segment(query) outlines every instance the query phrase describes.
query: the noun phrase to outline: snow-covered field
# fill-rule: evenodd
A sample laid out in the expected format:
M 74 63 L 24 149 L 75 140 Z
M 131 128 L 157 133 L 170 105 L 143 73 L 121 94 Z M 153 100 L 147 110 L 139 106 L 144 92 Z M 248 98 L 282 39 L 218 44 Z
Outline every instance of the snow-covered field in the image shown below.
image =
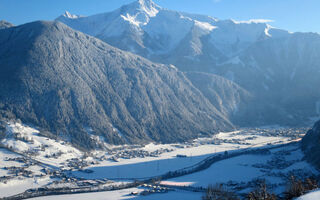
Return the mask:
M 33 200 L 86 200 L 90 199 L 99 200 L 123 200 L 127 199 L 142 200 L 181 200 L 179 199 L 188 200 L 192 200 L 201 199 L 202 193 L 196 193 L 184 191 L 174 191 L 166 193 L 148 195 L 146 196 L 137 196 L 131 195 L 131 192 L 141 192 L 142 190 L 143 189 L 133 188 L 132 189 L 128 189 L 116 191 L 106 192 L 91 193 L 79 194 L 69 195 L 49 196 L 30 199 Z
M 33 188 L 37 188 L 42 187 L 53 181 L 48 177 L 43 177 L 45 178 L 25 178 L 15 179 L 11 181 L 10 180 L 7 184 L 1 183 L 0 184 L 0 198 L 3 197 L 11 196 L 16 194 L 21 193 L 29 189 Z
M 75 171 L 73 174 L 78 177 L 89 179 L 102 178 L 107 178 L 111 179 L 124 178 L 132 179 L 149 177 L 163 174 L 167 172 L 176 170 L 191 166 L 201 161 L 207 157 L 214 154 L 234 150 L 238 150 L 251 147 L 256 147 L 274 144 L 286 143 L 292 140 L 290 139 L 292 138 L 279 136 L 265 136 L 257 131 L 253 130 L 249 131 L 237 131 L 225 133 L 220 133 L 210 138 L 205 138 L 197 139 L 190 143 L 180 144 L 173 144 L 161 145 L 150 144 L 140 149 L 148 151 L 153 151 L 161 149 L 170 149 L 170 152 L 163 153 L 157 157 L 134 158 L 130 159 L 123 159 L 119 158 L 117 162 L 106 160 L 99 163 L 99 164 L 88 167 L 94 173 L 86 173 L 79 171 Z M 182 155 L 187 157 L 177 157 L 177 155 Z
M 48 177 L 36 177 L 38 178 L 31 177 L 27 178 L 22 176 L 15 176 L 14 174 L 10 174 L 8 170 L 4 168 L 17 167 L 24 167 L 24 169 L 32 172 L 33 176 L 42 174 L 40 170 L 43 168 L 37 165 L 28 166 L 28 167 L 23 163 L 11 160 L 10 159 L 22 158 L 22 156 L 2 148 L 0 148 L 0 178 L 9 177 L 7 181 L 0 181 L 0 199 L 1 197 L 10 196 L 19 193 L 23 192 L 28 189 L 32 188 L 41 187 L 51 182 L 53 180 Z
M 309 193 L 302 196 L 296 199 L 297 200 L 319 200 L 320 198 L 320 191 L 318 188 L 317 190 L 310 192 Z
M 161 182 L 163 184 L 170 186 L 201 186 L 205 187 L 210 184 L 223 183 L 226 185 L 241 186 L 245 188 L 242 192 L 249 192 L 255 188 L 250 187 L 256 185 L 254 180 L 261 179 L 265 179 L 268 184 L 274 186 L 272 192 L 279 193 L 285 189 L 289 174 L 296 173 L 301 175 L 308 174 L 318 174 L 318 172 L 311 166 L 303 160 L 303 155 L 299 147 L 299 143 L 286 146 L 270 150 L 270 154 L 260 155 L 243 155 L 221 161 L 214 164 L 209 168 L 203 171 Z M 36 199 L 87 199 L 93 198 L 96 199 L 167 199 L 201 199 L 202 193 L 189 192 L 178 190 L 162 194 L 157 193 L 146 196 L 134 196 L 129 194 L 132 192 L 140 192 L 144 190 L 140 188 L 134 188 L 130 189 L 108 192 L 69 195 L 35 198 Z M 307 199 L 318 199 L 310 194 L 311 197 Z
M 254 183 L 257 179 L 265 179 L 268 184 L 273 186 L 273 193 L 282 193 L 287 185 L 289 175 L 317 175 L 318 171 L 304 160 L 303 159 L 303 154 L 300 149 L 299 144 L 294 144 L 292 145 L 271 150 L 270 154 L 262 155 L 244 155 L 224 160 L 216 163 L 207 169 L 199 172 L 169 180 L 171 183 L 175 183 L 181 185 L 180 183 L 190 183 L 187 185 L 207 187 L 210 184 L 222 183 L 228 185 L 228 183 L 242 187 L 248 190 L 250 187 L 248 183 L 250 182 Z
M 16 152 L 21 153 L 25 155 L 29 155 L 35 159 L 41 162 L 56 166 L 64 165 L 67 160 L 73 158 L 78 158 L 82 156 L 82 152 L 81 152 L 66 142 L 54 140 L 40 135 L 38 130 L 28 126 L 18 123 L 8 123 L 6 128 L 7 130 L 5 138 L 1 140 L 2 145 Z
M 192 141 L 179 144 L 155 144 L 128 146 L 108 146 L 109 151 L 92 151 L 85 159 L 83 153 L 70 145 L 69 143 L 47 138 L 36 129 L 17 123 L 8 123 L 5 138 L 1 140 L 1 144 L 11 150 L 0 149 L 0 164 L 4 167 L 0 169 L 0 177 L 7 177 L 0 182 L 0 191 L 1 197 L 17 194 L 29 189 L 42 187 L 51 188 L 75 188 L 95 180 L 113 180 L 100 187 L 110 185 L 114 186 L 138 179 L 153 177 L 195 165 L 209 156 L 231 152 L 240 151 L 247 148 L 270 147 L 279 144 L 283 144 L 298 140 L 303 132 L 298 130 L 278 127 L 265 127 L 257 129 L 246 129 L 225 133 L 220 133 L 209 138 L 200 138 Z M 210 184 L 221 183 L 228 185 L 232 184 L 248 188 L 248 184 L 259 178 L 265 178 L 269 184 L 277 185 L 278 192 L 283 189 L 284 177 L 291 172 L 312 173 L 318 172 L 302 160 L 303 155 L 297 143 L 289 146 L 271 150 L 269 154 L 261 155 L 242 155 L 217 162 L 207 169 L 199 172 L 161 182 L 169 187 L 186 185 L 206 187 Z M 130 192 L 142 192 L 143 188 L 139 187 L 129 189 L 105 192 L 43 197 L 36 199 L 86 199 L 90 198 L 99 199 L 201 199 L 202 193 L 193 193 L 180 190 L 170 191 L 166 193 L 156 193 L 146 196 L 131 196 Z M 52 174 L 43 171 L 51 168 L 63 172 L 58 168 L 73 169 L 69 174 L 75 177 L 69 181 L 62 173 L 54 178 L 50 178 Z M 11 167 L 17 167 L 22 175 L 10 174 Z M 77 163 L 84 160 L 88 167 L 78 166 L 82 169 L 77 171 Z M 83 182 L 79 178 L 89 179 L 87 183 Z M 69 166 L 71 160 L 76 166 Z

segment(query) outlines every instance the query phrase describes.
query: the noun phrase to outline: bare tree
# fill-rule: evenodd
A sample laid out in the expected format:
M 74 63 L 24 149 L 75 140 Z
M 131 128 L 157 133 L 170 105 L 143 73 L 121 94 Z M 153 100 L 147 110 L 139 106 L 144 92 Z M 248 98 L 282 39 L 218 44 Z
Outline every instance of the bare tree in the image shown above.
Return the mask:
M 209 185 L 206 191 L 205 197 L 204 195 L 202 198 L 204 200 L 239 200 L 239 198 L 233 192 L 229 191 L 225 188 L 224 188 L 222 184 L 218 184 L 214 186 L 213 185 Z
M 248 200 L 275 200 L 277 199 L 275 194 L 272 194 L 267 191 L 267 186 L 265 182 L 261 183 L 259 188 L 254 191 L 249 193 L 248 196 Z

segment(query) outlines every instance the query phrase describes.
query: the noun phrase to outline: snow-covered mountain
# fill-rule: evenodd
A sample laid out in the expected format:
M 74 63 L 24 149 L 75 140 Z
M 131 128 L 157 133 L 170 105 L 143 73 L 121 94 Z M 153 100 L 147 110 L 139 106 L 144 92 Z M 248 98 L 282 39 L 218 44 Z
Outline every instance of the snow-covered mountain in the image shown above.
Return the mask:
M 35 22 L 23 25 L 0 30 L 0 41 L 2 45 L 0 49 L 0 120 L 15 120 L 19 119 L 24 123 L 33 125 L 49 131 L 63 139 L 67 139 L 83 147 L 90 148 L 97 146 L 93 137 L 101 137 L 109 144 L 138 143 L 154 141 L 159 142 L 174 142 L 183 141 L 203 135 L 209 135 L 217 132 L 231 130 L 235 127 L 229 119 L 237 113 L 240 103 L 249 97 L 246 91 L 237 85 L 221 77 L 206 74 L 198 75 L 204 80 L 202 84 L 192 84 L 197 77 L 194 73 L 185 74 L 172 65 L 157 64 L 139 56 L 115 48 L 97 39 L 84 34 L 69 27 L 59 22 Z M 205 88 L 216 90 L 215 94 L 206 94 L 201 91 Z
M 188 49 L 183 52 L 183 56 L 191 58 L 206 54 L 203 39 L 207 38 L 206 44 L 220 53 L 221 59 L 231 56 L 243 50 L 256 41 L 271 37 L 281 37 L 285 32 L 271 27 L 262 20 L 255 20 L 240 22 L 233 20 L 220 20 L 208 16 L 196 15 L 174 11 L 162 8 L 150 0 L 139 0 L 127 5 L 125 5 L 114 11 L 107 13 L 99 14 L 87 17 L 83 17 L 71 14 L 67 12 L 56 20 L 63 22 L 73 28 L 101 39 L 124 50 L 131 51 L 150 58 L 161 55 L 168 55 L 175 51 L 183 46 L 187 45 Z M 218 54 L 210 54 L 215 56 Z
M 288 123 L 295 124 L 307 120 L 311 116 L 319 115 L 320 95 L 315 85 L 319 85 L 320 65 L 320 35 L 309 33 L 293 33 L 270 26 L 267 20 L 252 20 L 246 21 L 222 20 L 207 16 L 168 10 L 157 5 L 150 0 L 139 0 L 113 11 L 88 17 L 80 17 L 66 13 L 56 19 L 75 29 L 96 37 L 112 45 L 145 57 L 153 61 L 177 66 L 179 70 L 212 73 L 222 76 L 238 84 L 251 93 L 257 99 L 253 103 L 254 107 L 246 116 L 252 116 L 252 121 L 264 123 Z

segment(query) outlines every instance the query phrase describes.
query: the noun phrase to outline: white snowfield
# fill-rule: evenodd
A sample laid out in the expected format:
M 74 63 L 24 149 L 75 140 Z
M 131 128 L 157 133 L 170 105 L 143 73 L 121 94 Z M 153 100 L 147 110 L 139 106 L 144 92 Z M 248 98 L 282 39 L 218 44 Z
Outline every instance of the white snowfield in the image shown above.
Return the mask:
M 296 199 L 297 200 L 319 200 L 320 198 L 320 190 L 318 189 L 313 191 L 312 191 L 307 194 L 304 195 Z
M 237 150 L 246 148 L 263 146 L 269 143 L 271 144 L 286 143 L 290 141 L 290 138 L 284 137 L 273 137 L 260 135 L 254 131 L 251 132 L 235 131 L 236 132 L 220 133 L 210 138 L 195 139 L 193 143 L 187 144 L 149 144 L 141 149 L 148 151 L 153 151 L 161 149 L 170 149 L 174 151 L 161 154 L 159 157 L 151 157 L 127 159 L 118 159 L 119 162 L 115 162 L 108 160 L 103 161 L 96 165 L 93 165 L 87 168 L 94 171 L 91 173 L 86 173 L 79 171 L 73 172 L 73 175 L 81 178 L 90 179 L 102 178 L 115 179 L 119 178 L 126 179 L 145 178 L 164 174 L 168 172 L 191 166 L 201 161 L 207 157 L 216 153 L 223 153 L 226 151 Z M 222 141 L 221 144 L 215 144 L 215 141 Z M 177 155 L 184 155 L 187 157 L 177 157 Z M 250 141 L 246 139 L 252 137 Z
M 17 194 L 23 192 L 28 189 L 36 187 L 41 187 L 47 184 L 52 181 L 51 179 L 47 177 L 39 178 L 29 178 L 17 177 L 15 178 L 10 180 L 5 183 L 4 182 L 0 182 L 0 198 Z M 8 175 L 8 171 L 3 168 L 6 167 L 11 167 L 13 166 L 18 167 L 22 167 L 23 165 L 24 164 L 16 161 L 8 161 L 8 159 L 21 158 L 22 158 L 22 156 L 4 149 L 0 148 L 0 177 L 6 176 Z M 35 175 L 40 174 L 42 173 L 40 171 L 41 167 L 39 166 L 31 166 L 26 169 L 32 171 Z
M 188 200 L 194 200 L 201 199 L 202 193 L 196 193 L 184 191 L 175 191 L 167 193 L 159 194 L 155 194 L 144 196 L 138 196 L 130 195 L 132 191 L 133 192 L 141 192 L 142 190 L 143 189 L 131 188 L 133 189 L 128 189 L 116 191 L 106 192 L 90 193 L 80 194 L 68 195 L 50 196 L 34 198 L 30 199 L 31 200 L 88 200 L 92 199 L 97 200 L 123 200 L 127 199 L 142 200 L 181 200 L 179 199 Z
M 36 155 L 32 157 L 36 160 L 48 164 L 55 166 L 59 166 L 64 164 L 68 159 L 75 158 L 80 158 L 83 154 L 83 153 L 66 142 L 54 140 L 40 135 L 38 130 L 28 126 L 15 122 L 9 122 L 6 128 L 7 130 L 5 138 L 1 140 L 1 144 L 10 149 L 16 152 L 20 153 L 33 155 L 34 152 Z
M 0 148 L 0 177 L 5 176 L 12 177 L 14 178 L 9 178 L 5 181 L 0 181 L 0 198 L 21 193 L 29 189 L 42 187 L 50 183 L 55 180 L 46 175 L 42 170 L 45 169 L 44 164 L 55 167 L 66 166 L 67 159 L 82 157 L 83 153 L 66 142 L 57 141 L 40 135 L 38 130 L 28 126 L 18 123 L 8 122 L 6 129 L 7 129 L 5 138 L 0 141 L 1 145 L 17 153 L 14 153 L 6 149 Z M 25 176 L 10 174 L 8 169 L 4 169 L 4 167 L 10 168 L 11 167 L 17 167 L 22 168 L 17 171 L 26 170 L 32 172 L 31 176 Z M 24 158 L 26 155 L 26 158 L 41 162 L 43 164 L 37 164 L 25 167 L 25 163 L 12 160 L 18 158 Z
M 29 189 L 33 188 L 37 188 L 42 187 L 53 181 L 48 177 L 44 177 L 46 178 L 25 178 L 15 179 L 10 181 L 6 184 L 2 183 L 0 183 L 0 198 L 5 197 L 6 197 L 21 193 Z
M 310 175 L 314 174 L 316 175 L 320 173 L 303 159 L 304 156 L 300 149 L 299 144 L 290 145 L 271 150 L 271 154 L 261 155 L 243 155 L 228 159 L 215 163 L 205 170 L 188 175 L 168 180 L 170 184 L 174 184 L 181 185 L 181 183 L 187 183 L 182 185 L 200 186 L 205 187 L 211 184 L 226 183 L 230 182 L 239 184 L 240 185 L 246 185 L 242 183 L 247 183 L 256 179 L 265 179 L 268 184 L 274 184 L 273 192 L 278 194 L 284 191 L 287 185 L 287 180 L 288 174 L 298 171 L 302 171 Z M 245 187 L 246 191 L 249 188 Z
M 244 49 L 254 42 L 264 37 L 280 37 L 285 34 L 289 35 L 289 32 L 276 29 L 267 24 L 271 20 L 258 19 L 254 19 L 246 21 L 224 20 L 220 20 L 209 16 L 192 14 L 168 10 L 157 5 L 153 2 L 149 0 L 139 0 L 108 13 L 104 13 L 86 17 L 78 17 L 67 12 L 56 19 L 76 29 L 93 36 L 97 36 L 102 39 L 110 37 L 118 37 L 127 31 L 134 35 L 142 41 L 143 35 L 147 35 L 154 40 L 161 41 L 162 46 L 155 47 L 144 44 L 152 54 L 163 54 L 168 53 L 178 47 L 181 42 L 186 38 L 187 34 L 200 28 L 202 31 L 199 35 L 208 35 L 211 39 L 209 42 L 213 44 L 222 52 L 228 56 L 232 56 L 234 45 L 238 45 L 238 52 Z M 133 53 L 136 49 L 131 49 Z

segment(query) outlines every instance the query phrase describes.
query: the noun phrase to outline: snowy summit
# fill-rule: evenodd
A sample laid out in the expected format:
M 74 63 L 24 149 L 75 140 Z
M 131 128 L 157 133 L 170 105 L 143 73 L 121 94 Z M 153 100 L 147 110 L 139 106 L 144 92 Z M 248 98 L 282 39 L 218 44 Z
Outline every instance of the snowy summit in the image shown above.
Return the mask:
M 80 15 L 76 15 L 69 13 L 71 12 L 66 11 L 65 12 L 62 16 L 63 17 L 71 19 L 76 19 L 82 17 L 84 17 Z

